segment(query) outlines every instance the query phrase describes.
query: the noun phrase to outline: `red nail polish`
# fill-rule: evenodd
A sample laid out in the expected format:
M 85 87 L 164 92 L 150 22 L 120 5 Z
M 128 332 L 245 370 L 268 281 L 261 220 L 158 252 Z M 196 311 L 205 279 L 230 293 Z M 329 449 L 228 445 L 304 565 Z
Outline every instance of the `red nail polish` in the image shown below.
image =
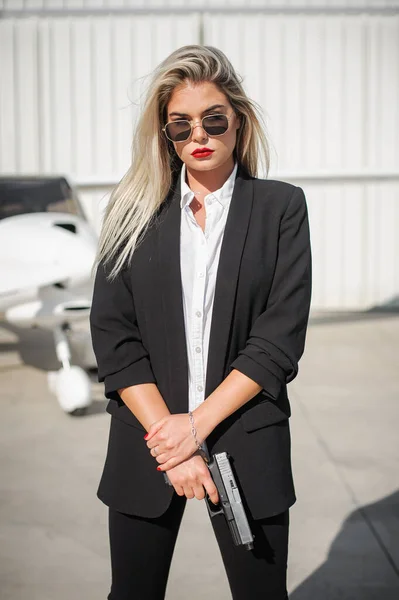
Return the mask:
M 148 432 L 144 437 L 145 440 L 147 440 L 148 436 Z
M 157 470 L 160 471 L 161 469 L 160 465 L 159 467 L 158 465 Z

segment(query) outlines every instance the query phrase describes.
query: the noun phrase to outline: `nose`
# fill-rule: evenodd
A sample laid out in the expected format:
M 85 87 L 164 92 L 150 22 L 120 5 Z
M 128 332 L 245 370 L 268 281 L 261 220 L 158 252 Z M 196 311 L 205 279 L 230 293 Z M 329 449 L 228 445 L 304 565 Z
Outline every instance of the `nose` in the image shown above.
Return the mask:
M 200 121 L 196 123 L 193 123 L 192 136 L 192 141 L 195 141 L 199 143 L 203 143 L 204 141 L 208 139 L 207 132 L 203 129 L 201 121 Z

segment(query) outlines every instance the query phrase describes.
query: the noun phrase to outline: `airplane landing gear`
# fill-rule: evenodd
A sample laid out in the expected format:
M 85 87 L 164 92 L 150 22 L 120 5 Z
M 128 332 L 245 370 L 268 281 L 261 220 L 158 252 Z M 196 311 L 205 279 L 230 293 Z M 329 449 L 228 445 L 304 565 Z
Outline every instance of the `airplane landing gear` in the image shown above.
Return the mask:
M 49 389 L 55 394 L 62 409 L 69 414 L 75 416 L 80 416 L 84 414 L 91 403 L 91 383 L 88 375 L 83 368 L 70 364 L 71 357 L 68 339 L 65 333 L 67 326 L 59 326 L 54 329 L 55 348 L 58 360 L 62 363 L 62 368 L 58 371 L 48 373 L 48 381 Z

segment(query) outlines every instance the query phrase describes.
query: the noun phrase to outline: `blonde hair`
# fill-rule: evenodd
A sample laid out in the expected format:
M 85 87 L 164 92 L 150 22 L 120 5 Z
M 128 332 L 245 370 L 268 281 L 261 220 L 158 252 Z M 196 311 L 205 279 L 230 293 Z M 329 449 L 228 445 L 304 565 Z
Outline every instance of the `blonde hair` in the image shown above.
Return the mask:
M 225 94 L 240 121 L 235 151 L 237 161 L 252 177 L 257 175 L 259 162 L 267 174 L 269 167 L 269 148 L 260 111 L 257 104 L 248 98 L 242 86 L 242 81 L 223 52 L 214 47 L 197 45 L 189 45 L 178 49 L 168 56 L 153 72 L 147 91 L 142 111 L 133 137 L 131 166 L 113 191 L 105 212 L 94 268 L 99 263 L 115 259 L 109 278 L 113 279 L 129 262 L 135 249 L 143 238 L 149 226 L 171 189 L 174 179 L 183 164 L 174 150 L 173 144 L 168 141 L 162 130 L 166 121 L 167 107 L 174 89 L 186 81 L 195 83 L 212 82 Z

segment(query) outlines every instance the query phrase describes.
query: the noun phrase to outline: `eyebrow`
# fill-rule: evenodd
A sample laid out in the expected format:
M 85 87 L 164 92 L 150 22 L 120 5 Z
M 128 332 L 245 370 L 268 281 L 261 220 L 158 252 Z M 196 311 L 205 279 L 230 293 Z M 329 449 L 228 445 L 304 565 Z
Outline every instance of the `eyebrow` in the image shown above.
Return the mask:
M 209 112 L 216 111 L 214 110 L 221 109 L 226 109 L 226 106 L 222 104 L 216 104 L 211 106 L 205 110 L 201 113 L 203 115 Z M 175 111 L 171 113 L 170 112 L 169 117 L 176 116 L 186 118 L 191 116 L 186 113 L 182 113 L 176 112 Z

